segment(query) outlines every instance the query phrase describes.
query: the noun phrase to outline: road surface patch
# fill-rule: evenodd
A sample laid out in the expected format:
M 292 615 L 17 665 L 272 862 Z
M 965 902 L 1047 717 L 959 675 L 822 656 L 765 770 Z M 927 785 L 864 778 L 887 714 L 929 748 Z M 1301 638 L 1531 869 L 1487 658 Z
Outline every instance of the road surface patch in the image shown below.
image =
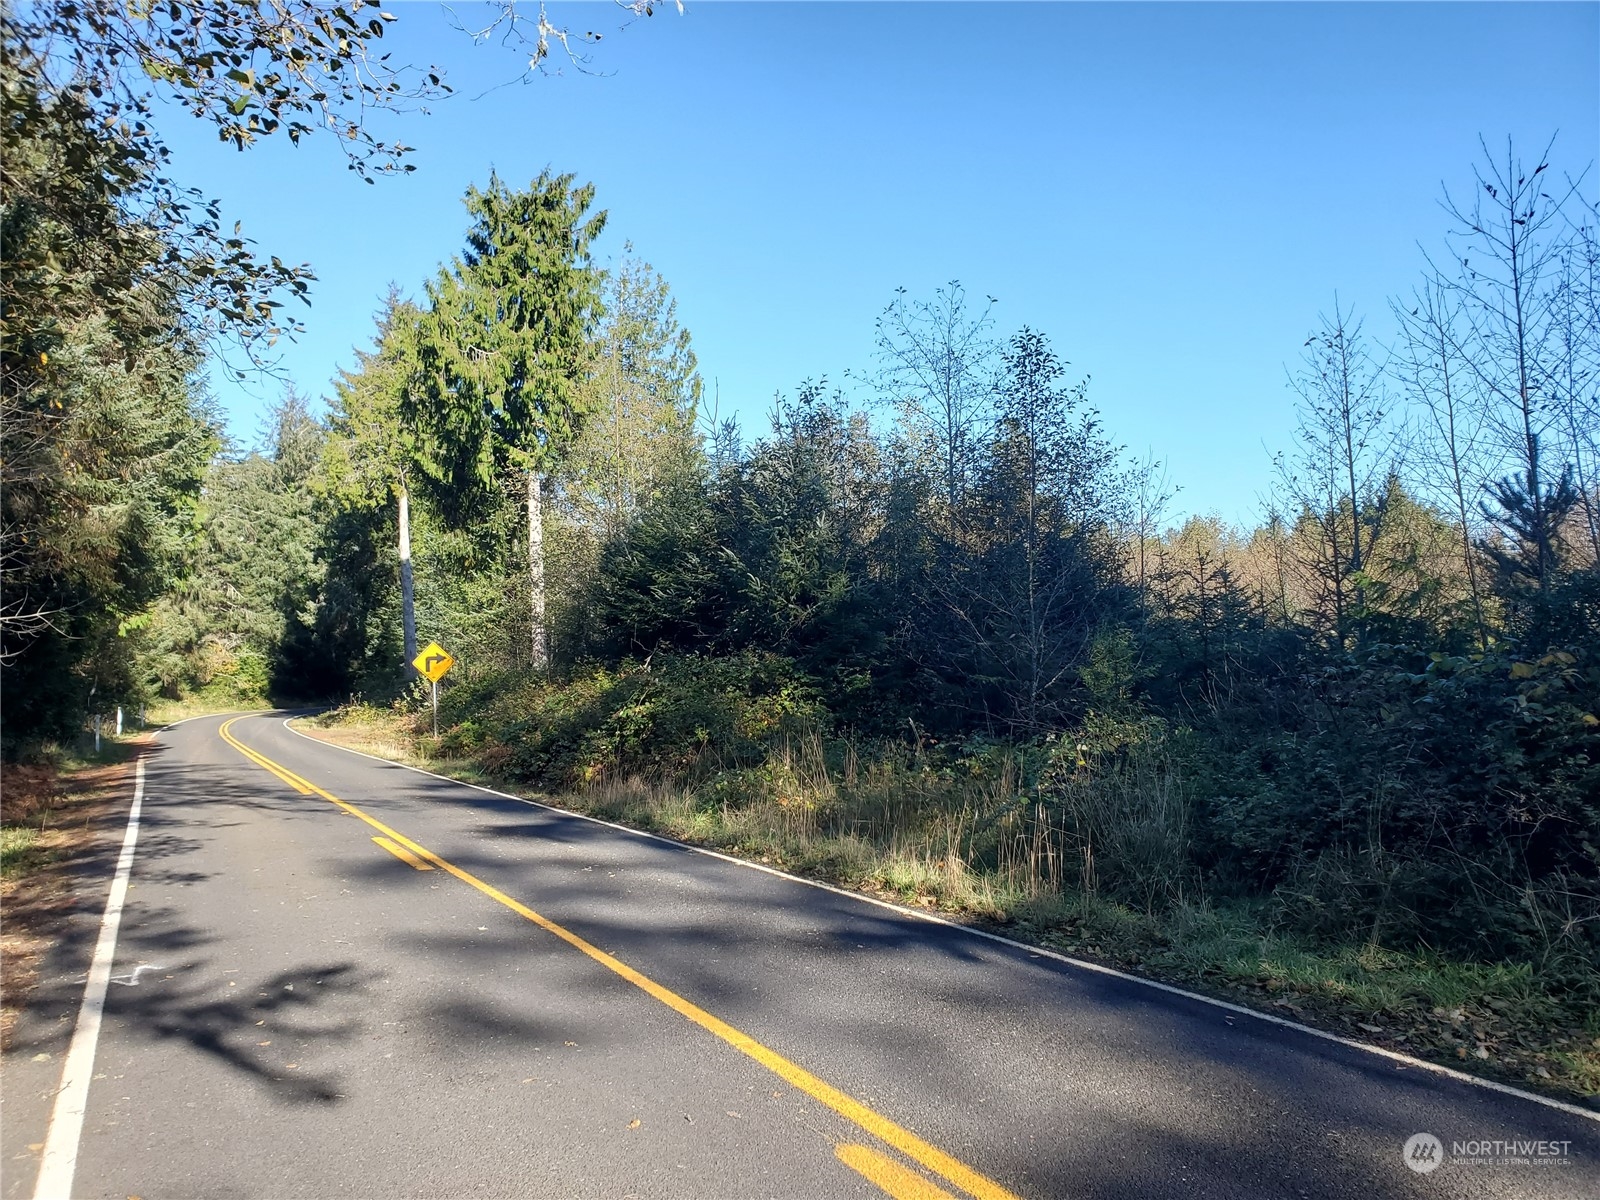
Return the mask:
M 1483 1076 L 1469 1074 L 1439 1063 L 1209 995 L 1012 938 L 993 931 L 722 852 L 556 805 L 434 772 L 311 735 L 293 727 L 294 715 L 283 721 L 284 728 L 299 738 L 368 760 L 609 829 L 631 837 L 665 845 L 889 911 L 908 919 L 933 924 L 1025 953 L 1030 958 L 1046 958 L 1078 970 L 1126 982 L 1388 1060 L 1402 1070 L 1414 1068 L 1462 1084 L 1513 1097 L 1599 1123 L 1600 1112 Z

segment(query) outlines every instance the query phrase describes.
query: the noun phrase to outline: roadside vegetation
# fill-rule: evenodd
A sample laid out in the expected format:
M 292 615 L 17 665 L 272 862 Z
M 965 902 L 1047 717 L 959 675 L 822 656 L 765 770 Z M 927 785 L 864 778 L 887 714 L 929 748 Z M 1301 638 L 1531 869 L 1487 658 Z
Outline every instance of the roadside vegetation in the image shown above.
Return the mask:
M 90 715 L 148 705 L 163 718 L 287 699 L 346 700 L 324 732 L 545 795 L 572 806 L 1268 1006 L 1438 1059 L 1572 1095 L 1600 1093 L 1600 262 L 1593 174 L 1496 144 L 1460 176 L 1416 281 L 1398 280 L 1383 346 L 1338 302 L 1286 349 L 1299 435 L 1262 476 L 1273 497 L 1254 525 L 1177 514 L 1175 485 L 1154 458 L 1131 456 L 1056 342 L 951 284 L 926 296 L 890 293 L 875 328 L 876 356 L 838 388 L 817 377 L 773 397 L 765 427 L 742 430 L 711 402 L 668 284 L 630 245 L 602 262 L 603 196 L 570 174 L 468 188 L 461 240 L 441 243 L 439 271 L 383 304 L 371 343 L 321 398 L 289 386 L 252 446 L 228 440 L 199 380 L 216 354 L 256 360 L 297 327 L 282 308 L 308 294 L 311 273 L 262 254 L 167 174 L 151 97 L 165 89 L 237 146 L 332 124 L 358 172 L 403 170 L 404 146 L 374 140 L 359 113 L 442 94 L 375 52 L 391 13 L 296 3 L 167 10 L 52 4 L 4 8 L 3 319 L 0 341 L 0 606 L 7 887 L 59 851 L 53 805 L 17 799 L 44 746 L 80 744 Z M 455 654 L 434 739 L 410 659 L 431 638 Z
M 37 976 L 38 965 L 59 936 L 61 925 L 77 906 L 71 867 L 107 838 L 125 814 L 130 788 L 129 766 L 135 754 L 135 737 L 105 739 L 99 752 L 42 746 L 25 760 L 5 763 L 3 804 L 0 808 L 0 909 L 5 913 L 0 935 L 0 1047 L 8 1045 L 16 1021 Z
M 1197 788 L 1200 746 L 1183 739 L 1159 738 L 1118 759 L 1079 763 L 1078 745 L 1017 748 L 1000 742 L 942 743 L 928 737 L 873 741 L 826 735 L 804 714 L 769 724 L 772 697 L 702 688 L 721 663 L 658 660 L 560 687 L 511 677 L 455 688 L 441 702 L 441 738 L 413 703 L 347 705 L 304 724 L 320 736 L 391 759 L 535 796 L 578 811 L 988 927 L 1017 938 L 1228 998 L 1456 1067 L 1579 1098 L 1600 1091 L 1600 974 L 1582 946 L 1552 927 L 1535 957 L 1509 937 L 1501 954 L 1475 952 L 1471 936 L 1437 948 L 1415 932 L 1373 936 L 1367 920 L 1426 920 L 1425 915 L 1345 894 L 1345 925 L 1331 925 L 1325 900 L 1290 887 L 1267 890 L 1226 874 L 1204 848 L 1217 842 Z M 690 711 L 702 722 L 718 710 L 694 750 L 672 717 Z M 560 728 L 560 741 L 530 747 L 529 728 Z
M 1595 420 L 1588 364 L 1596 351 L 1594 222 L 1575 188 L 1530 191 L 1528 167 L 1488 157 L 1446 243 L 1477 264 L 1455 276 L 1431 270 L 1395 313 L 1401 341 L 1379 353 L 1354 313 L 1337 306 L 1315 323 L 1291 375 L 1300 441 L 1277 461 L 1273 506 L 1252 529 L 1205 517 L 1168 519 L 1175 491 L 1157 462 L 1130 459 L 1048 338 L 1026 326 L 1006 337 L 956 283 L 920 299 L 897 293 L 878 319 L 876 362 L 845 390 L 813 380 L 775 398 L 759 436 L 707 419 L 695 360 L 664 281 L 631 256 L 596 278 L 591 339 L 566 395 L 578 416 L 543 438 L 536 464 L 510 444 L 521 418 L 452 427 L 436 400 L 451 349 L 437 298 L 480 286 L 457 261 L 413 307 L 396 300 L 381 314 L 375 347 L 338 383 L 324 440 L 320 560 L 331 574 L 320 607 L 357 700 L 333 719 L 388 752 L 545 794 L 585 811 L 985 922 L 1168 978 L 1223 989 L 1389 1045 L 1573 1095 L 1600 1091 L 1600 639 Z M 457 655 L 432 738 L 421 687 L 407 673 L 406 561 L 414 627 Z M 478 273 L 487 277 L 503 198 L 468 197 Z M 573 229 L 591 197 L 546 177 L 535 184 Z

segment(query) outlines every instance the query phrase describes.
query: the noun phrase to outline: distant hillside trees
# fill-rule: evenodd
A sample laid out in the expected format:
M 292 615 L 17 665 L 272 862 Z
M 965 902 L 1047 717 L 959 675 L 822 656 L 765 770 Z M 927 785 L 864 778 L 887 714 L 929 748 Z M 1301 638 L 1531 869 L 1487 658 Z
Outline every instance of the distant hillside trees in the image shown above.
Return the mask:
M 198 539 L 187 569 L 154 605 L 139 640 L 146 676 L 158 691 L 170 696 L 204 691 L 224 703 L 262 702 L 271 694 L 308 697 L 322 693 L 330 682 L 314 649 L 315 609 L 324 575 L 317 553 L 319 522 L 316 490 L 325 434 L 305 398 L 291 389 L 272 409 L 261 449 L 224 454 L 210 465 L 197 509 Z

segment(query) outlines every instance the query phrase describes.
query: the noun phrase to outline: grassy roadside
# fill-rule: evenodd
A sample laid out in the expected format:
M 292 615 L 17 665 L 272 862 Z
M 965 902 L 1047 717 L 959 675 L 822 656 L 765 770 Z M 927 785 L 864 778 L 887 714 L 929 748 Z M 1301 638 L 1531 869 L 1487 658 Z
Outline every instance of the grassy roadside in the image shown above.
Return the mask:
M 0 907 L 5 915 L 0 931 L 0 1048 L 8 1047 L 19 1015 L 37 979 L 38 966 L 78 903 L 69 867 L 90 848 L 106 823 L 126 807 L 131 790 L 131 766 L 142 737 L 104 738 L 100 752 L 57 751 L 29 763 L 5 764 L 3 801 L 0 805 Z
M 185 720 L 203 716 L 263 709 L 271 707 L 270 701 L 264 699 L 254 700 L 229 697 L 213 698 L 198 696 L 175 700 L 162 698 L 151 703 L 145 713 L 147 729 L 154 730 Z
M 1144 911 L 1061 887 L 1062 873 L 1028 839 L 1026 823 L 1018 824 L 996 866 L 976 870 L 960 831 L 977 816 L 966 808 L 931 823 L 913 796 L 903 809 L 884 811 L 881 793 L 872 813 L 839 811 L 865 789 L 852 774 L 849 789 L 801 748 L 777 755 L 762 773 L 724 772 L 695 787 L 639 779 L 605 779 L 552 798 L 561 806 L 1000 931 L 1016 938 L 1222 997 L 1385 1047 L 1600 1108 L 1600 1012 L 1528 965 L 1468 963 L 1365 945 L 1324 945 L 1275 932 L 1264 906 L 1181 903 Z M 465 780 L 538 796 L 507 776 L 504 744 L 464 750 L 447 736 L 441 744 L 395 710 L 351 706 L 298 724 L 322 739 Z

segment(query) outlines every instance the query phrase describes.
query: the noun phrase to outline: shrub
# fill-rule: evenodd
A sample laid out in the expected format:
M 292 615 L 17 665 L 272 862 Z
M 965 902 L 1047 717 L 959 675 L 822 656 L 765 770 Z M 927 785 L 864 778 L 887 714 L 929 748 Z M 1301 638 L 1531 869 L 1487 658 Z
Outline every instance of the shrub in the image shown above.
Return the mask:
M 565 682 L 545 682 L 514 675 L 497 675 L 453 690 L 441 704 L 441 719 L 452 722 L 440 742 L 446 754 L 476 753 L 491 744 L 505 747 L 496 755 L 513 776 L 551 789 L 636 774 L 647 779 L 673 779 L 758 762 L 768 747 L 828 724 L 828 714 L 817 699 L 814 687 L 787 658 L 748 652 L 722 658 L 664 654 L 611 671 L 601 669 Z

